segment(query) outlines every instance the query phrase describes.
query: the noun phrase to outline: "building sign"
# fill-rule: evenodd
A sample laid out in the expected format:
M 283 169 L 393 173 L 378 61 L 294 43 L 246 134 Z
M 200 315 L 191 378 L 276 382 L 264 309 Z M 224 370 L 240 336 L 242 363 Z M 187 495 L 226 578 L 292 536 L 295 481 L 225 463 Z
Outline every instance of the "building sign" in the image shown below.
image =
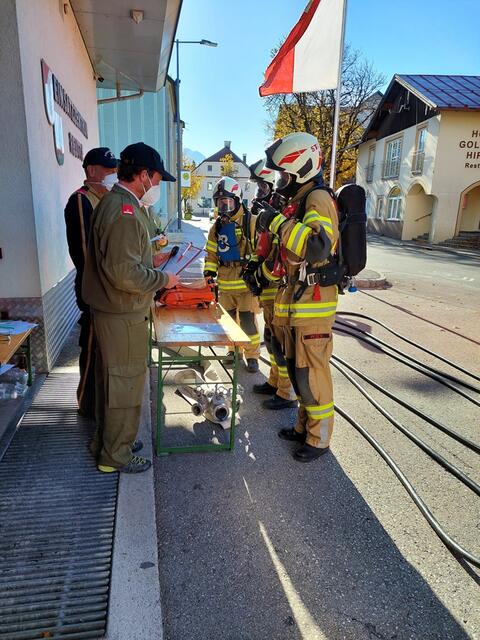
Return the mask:
M 472 130 L 472 132 L 469 140 L 461 140 L 459 143 L 459 147 L 465 150 L 465 168 L 480 169 L 480 129 Z
M 43 59 L 41 61 L 43 90 L 45 109 L 48 122 L 53 128 L 55 152 L 58 164 L 63 166 L 64 160 L 64 147 L 63 122 L 60 115 L 55 109 L 55 102 L 63 110 L 73 123 L 82 133 L 88 139 L 88 132 L 87 123 L 73 103 L 61 84 Z M 69 133 L 69 150 L 72 155 L 79 159 L 83 159 L 83 149 L 82 145 L 73 135 Z
M 182 170 L 181 177 L 181 187 L 184 188 L 190 188 L 191 184 L 191 172 L 187 170 Z

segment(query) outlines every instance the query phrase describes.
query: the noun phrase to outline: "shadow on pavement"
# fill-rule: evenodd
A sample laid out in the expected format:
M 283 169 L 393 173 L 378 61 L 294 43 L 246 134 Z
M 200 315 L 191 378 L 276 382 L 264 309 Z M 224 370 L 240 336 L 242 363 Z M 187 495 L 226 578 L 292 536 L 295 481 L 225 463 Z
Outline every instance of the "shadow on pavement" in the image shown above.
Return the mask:
M 277 439 L 271 416 L 257 414 L 257 420 L 250 412 L 238 432 L 234 453 L 175 455 L 156 461 L 157 515 L 159 538 L 159 556 L 165 634 L 166 640 L 252 640 L 381 639 L 464 640 L 468 636 L 418 572 L 402 555 L 362 496 L 344 472 L 332 452 L 313 465 L 299 465 L 291 457 L 292 444 Z M 294 411 L 273 418 L 287 424 Z M 369 472 L 375 482 L 375 468 Z

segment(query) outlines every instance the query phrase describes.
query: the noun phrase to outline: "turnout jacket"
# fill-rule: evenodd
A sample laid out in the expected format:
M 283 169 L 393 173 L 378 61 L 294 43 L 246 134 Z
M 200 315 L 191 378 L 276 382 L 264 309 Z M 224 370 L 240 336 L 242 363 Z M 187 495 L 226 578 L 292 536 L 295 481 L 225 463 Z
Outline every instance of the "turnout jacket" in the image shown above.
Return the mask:
M 338 290 L 336 285 L 324 287 L 314 284 L 306 287 L 298 301 L 294 299 L 299 275 L 306 266 L 315 268 L 325 265 L 330 255 L 334 253 L 339 238 L 338 215 L 335 203 L 327 191 L 320 188 L 310 192 L 306 199 L 305 213 L 301 221 L 294 216 L 288 219 L 281 214 L 277 215 L 270 224 L 270 230 L 279 235 L 280 251 L 282 262 L 286 272 L 285 285 L 279 288 L 275 299 L 274 324 L 281 326 L 305 326 L 311 323 L 313 319 L 326 319 L 330 325 L 336 313 Z M 311 181 L 303 186 L 290 201 L 289 205 L 298 205 L 307 193 L 315 184 Z
M 245 222 L 244 217 L 246 213 L 242 205 L 237 213 L 229 221 L 236 223 L 235 234 L 239 248 L 240 260 L 231 262 L 223 262 L 221 252 L 219 249 L 219 234 L 217 228 L 216 221 L 212 226 L 209 232 L 205 248 L 207 252 L 204 269 L 205 270 L 216 274 L 218 288 L 220 292 L 229 293 L 240 293 L 249 291 L 241 275 L 242 271 L 242 265 L 252 257 L 254 244 L 253 236 L 255 225 L 255 216 L 251 216 L 249 225 L 245 235 Z
M 146 212 L 134 196 L 119 185 L 115 185 L 102 199 L 96 209 L 92 224 L 83 279 L 82 293 L 84 301 L 94 310 L 110 313 L 128 313 L 137 312 L 147 314 L 155 291 L 164 287 L 168 280 L 166 274 L 153 270 L 149 220 Z

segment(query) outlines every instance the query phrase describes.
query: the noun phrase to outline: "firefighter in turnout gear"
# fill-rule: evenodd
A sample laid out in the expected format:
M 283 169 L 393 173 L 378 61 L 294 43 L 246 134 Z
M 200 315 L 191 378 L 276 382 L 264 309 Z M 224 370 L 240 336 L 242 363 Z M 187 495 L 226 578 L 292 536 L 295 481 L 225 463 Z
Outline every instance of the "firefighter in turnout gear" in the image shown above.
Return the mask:
M 257 280 L 262 286 L 258 297 L 264 318 L 264 342 L 268 352 L 270 361 L 270 371 L 268 379 L 265 383 L 253 385 L 253 392 L 258 394 L 273 396 L 262 403 L 265 408 L 275 410 L 297 407 L 296 396 L 289 378 L 286 363 L 279 340 L 275 335 L 275 327 L 273 326 L 274 302 L 280 280 L 272 271 L 278 257 L 278 238 L 266 231 L 257 235 L 257 240 L 255 261 L 251 262 L 251 270 L 255 270 Z M 250 166 L 250 180 L 256 184 L 256 193 L 252 205 L 252 211 L 261 210 L 263 203 L 271 201 L 275 182 L 275 172 L 267 168 L 263 159 Z
M 136 438 L 139 426 L 147 366 L 148 338 L 148 316 L 154 293 L 158 290 L 175 286 L 179 280 L 178 276 L 153 269 L 149 222 L 145 208 L 154 205 L 160 195 L 160 180 L 176 181 L 165 169 L 161 158 L 157 151 L 143 143 L 134 143 L 122 151 L 118 171 L 119 182 L 102 200 L 96 209 L 93 220 L 83 278 L 82 295 L 92 312 L 97 343 L 95 378 L 96 386 L 96 413 L 97 431 L 91 444 L 91 451 L 97 459 L 99 470 L 105 473 L 119 471 L 130 473 L 145 471 L 152 465 L 150 461 L 136 454 L 143 445 Z
M 220 303 L 235 321 L 239 319 L 240 326 L 250 338 L 251 344 L 244 348 L 248 371 L 254 373 L 258 371 L 258 360 L 260 353 L 260 337 L 254 311 L 256 301 L 242 278 L 243 267 L 247 264 L 254 252 L 254 220 L 249 211 L 245 210 L 242 203 L 242 189 L 235 179 L 225 176 L 216 184 L 213 194 L 213 199 L 218 211 L 218 216 L 209 232 L 205 249 L 207 253 L 203 274 L 207 277 L 215 277 L 218 288 Z
M 329 190 L 324 187 L 321 170 L 322 156 L 317 139 L 308 133 L 293 133 L 275 141 L 266 149 L 267 167 L 280 171 L 276 186 L 277 190 L 289 198 L 287 207 L 280 213 L 269 209 L 258 214 L 258 226 L 271 232 L 279 238 L 281 262 L 284 270 L 283 283 L 275 297 L 274 324 L 281 328 L 282 344 L 290 377 L 300 403 L 297 420 L 294 428 L 284 428 L 279 431 L 279 437 L 301 444 L 294 454 L 296 460 L 306 462 L 313 461 L 328 450 L 333 429 L 334 413 L 333 389 L 329 361 L 332 351 L 332 331 L 337 305 L 337 276 L 335 253 L 339 237 L 338 216 L 335 201 Z
M 88 305 L 83 301 L 81 293 L 81 286 L 93 211 L 103 197 L 113 186 L 117 180 L 117 166 L 118 162 L 111 150 L 105 146 L 88 150 L 83 161 L 83 166 L 86 176 L 83 186 L 78 189 L 70 196 L 64 211 L 67 239 L 70 257 L 76 268 L 75 287 L 76 301 L 81 312 L 79 320 L 80 330 L 79 342 L 80 352 L 79 361 L 80 377 L 77 393 L 78 411 L 80 415 L 93 419 L 95 418 L 95 383 L 94 379 L 95 361 L 95 340 L 93 328 L 93 322 Z

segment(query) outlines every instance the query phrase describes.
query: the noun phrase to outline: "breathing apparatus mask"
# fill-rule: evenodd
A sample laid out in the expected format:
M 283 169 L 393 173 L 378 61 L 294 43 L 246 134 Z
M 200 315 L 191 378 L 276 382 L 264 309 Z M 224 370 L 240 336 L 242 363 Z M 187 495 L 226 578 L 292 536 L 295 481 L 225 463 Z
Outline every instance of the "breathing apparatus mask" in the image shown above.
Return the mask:
M 275 185 L 275 191 L 288 200 L 295 195 L 301 186 L 302 185 L 297 184 L 296 177 L 293 175 L 284 171 L 280 171 Z
M 234 216 L 238 211 L 240 206 L 236 198 L 227 196 L 222 196 L 216 199 L 216 205 L 218 210 L 218 214 L 219 218 L 226 218 L 228 219 Z

